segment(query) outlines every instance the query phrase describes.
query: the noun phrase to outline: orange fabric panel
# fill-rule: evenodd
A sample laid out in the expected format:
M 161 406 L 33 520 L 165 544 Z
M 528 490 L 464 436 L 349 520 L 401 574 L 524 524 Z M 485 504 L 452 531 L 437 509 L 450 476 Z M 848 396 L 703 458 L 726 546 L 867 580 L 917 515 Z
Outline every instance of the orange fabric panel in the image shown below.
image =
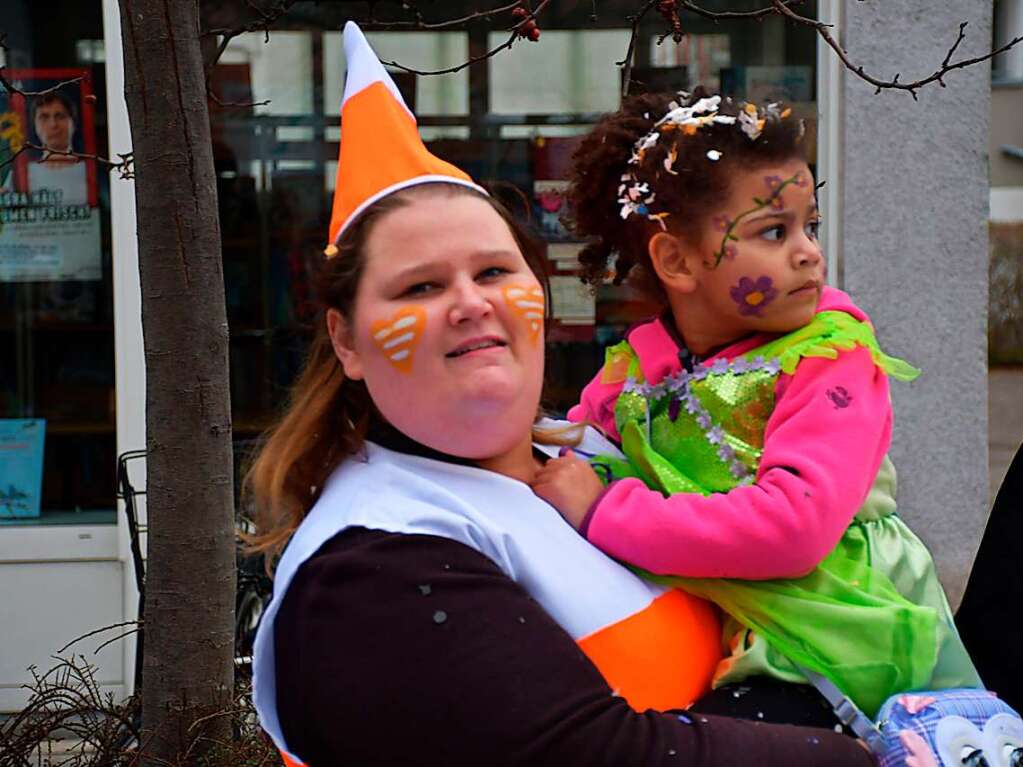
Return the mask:
M 419 136 L 415 120 L 403 105 L 399 103 L 383 82 L 375 82 L 345 101 L 341 111 L 342 136 L 330 230 L 330 242 L 334 243 L 343 224 L 363 202 L 387 187 L 405 180 L 424 175 L 442 175 L 456 177 L 465 181 L 471 180 L 465 172 L 429 153 Z
M 648 709 L 665 710 L 687 706 L 709 690 L 716 667 L 721 658 L 721 628 L 717 610 L 709 603 L 675 589 L 663 594 L 642 611 L 582 639 L 577 643 L 600 671 L 612 689 L 627 700 L 633 709 L 640 711 Z
M 307 767 L 302 763 L 297 761 L 289 758 L 285 752 L 281 751 L 279 752 L 286 767 Z

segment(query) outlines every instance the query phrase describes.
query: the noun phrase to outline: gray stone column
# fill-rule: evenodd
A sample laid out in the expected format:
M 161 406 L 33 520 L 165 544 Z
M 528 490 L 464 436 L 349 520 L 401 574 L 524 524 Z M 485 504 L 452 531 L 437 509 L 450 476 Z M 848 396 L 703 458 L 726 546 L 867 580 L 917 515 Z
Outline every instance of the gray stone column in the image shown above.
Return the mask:
M 947 89 L 934 84 L 921 90 L 917 102 L 906 92 L 874 93 L 874 87 L 847 72 L 840 85 L 839 134 L 841 229 L 840 285 L 871 315 L 883 349 L 922 368 L 924 374 L 913 383 L 891 383 L 896 422 L 891 453 L 899 474 L 899 512 L 933 551 L 941 578 L 954 604 L 958 603 L 986 520 L 988 507 L 986 326 L 988 293 L 988 138 L 990 69 L 987 63 L 947 74 Z M 842 0 L 841 39 L 851 58 L 870 73 L 888 78 L 899 72 L 904 83 L 930 74 L 940 65 L 963 20 L 970 23 L 954 60 L 986 52 L 990 47 L 992 4 L 987 0 L 938 3 L 926 0 L 873 4 Z

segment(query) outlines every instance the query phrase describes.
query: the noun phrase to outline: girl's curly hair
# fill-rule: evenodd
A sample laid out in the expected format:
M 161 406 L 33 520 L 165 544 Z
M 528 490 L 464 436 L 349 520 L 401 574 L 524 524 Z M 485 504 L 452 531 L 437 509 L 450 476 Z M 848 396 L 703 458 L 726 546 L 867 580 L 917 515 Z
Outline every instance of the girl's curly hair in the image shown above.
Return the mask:
M 767 118 L 758 139 L 752 140 L 735 124 L 708 124 L 689 134 L 680 129 L 663 132 L 638 165 L 627 166 L 638 140 L 654 129 L 654 124 L 669 111 L 671 102 L 688 107 L 709 95 L 701 86 L 688 96 L 676 93 L 641 94 L 624 98 L 619 111 L 603 116 L 574 152 L 568 197 L 571 212 L 568 222 L 577 236 L 590 241 L 579 254 L 583 281 L 595 287 L 604 281 L 613 267 L 615 285 L 626 279 L 663 303 L 665 296 L 650 261 L 646 242 L 661 226 L 636 214 L 622 220 L 618 189 L 627 170 L 631 169 L 639 181 L 647 183 L 656 196 L 653 209 L 671 214 L 663 221 L 669 230 L 695 243 L 704 218 L 728 198 L 732 173 L 737 169 L 744 171 L 804 157 L 802 121 L 796 118 Z M 737 116 L 743 104 L 722 98 L 717 114 Z M 665 160 L 673 146 L 678 154 L 670 174 L 665 168 Z M 716 162 L 706 156 L 712 148 L 722 153 Z

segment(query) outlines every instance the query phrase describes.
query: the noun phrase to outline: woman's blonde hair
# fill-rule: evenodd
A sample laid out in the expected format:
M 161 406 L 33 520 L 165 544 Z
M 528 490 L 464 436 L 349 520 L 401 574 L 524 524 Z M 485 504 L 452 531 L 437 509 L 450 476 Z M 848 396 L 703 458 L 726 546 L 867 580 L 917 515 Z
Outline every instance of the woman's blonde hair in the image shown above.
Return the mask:
M 243 495 L 254 516 L 256 533 L 241 535 L 249 550 L 266 553 L 268 569 L 320 495 L 327 478 L 339 464 L 362 449 L 371 420 L 380 417 L 363 382 L 346 378 L 326 330 L 325 311 L 334 308 L 350 323 L 365 262 L 366 243 L 375 223 L 388 212 L 407 206 L 418 196 L 475 196 L 487 201 L 508 225 L 529 266 L 549 294 L 541 243 L 496 200 L 456 184 L 433 183 L 415 186 L 388 196 L 370 206 L 345 232 L 338 244 L 338 254 L 322 263 L 316 282 L 316 297 L 320 305 L 316 333 L 303 368 L 292 387 L 286 408 L 277 424 L 268 431 L 243 481 Z M 545 429 L 543 442 L 571 445 L 577 439 L 566 432 L 556 433 Z

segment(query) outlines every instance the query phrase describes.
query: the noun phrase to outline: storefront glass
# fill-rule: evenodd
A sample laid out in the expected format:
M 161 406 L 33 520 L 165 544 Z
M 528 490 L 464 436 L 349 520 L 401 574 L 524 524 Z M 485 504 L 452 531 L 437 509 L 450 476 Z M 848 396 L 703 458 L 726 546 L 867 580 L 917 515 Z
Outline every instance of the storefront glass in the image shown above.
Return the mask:
M 254 439 L 270 424 L 303 358 L 314 322 L 310 276 L 325 243 L 340 132 L 338 108 L 345 78 L 340 29 L 354 5 L 296 2 L 267 39 L 261 31 L 233 39 L 209 80 L 217 99 L 232 106 L 210 105 L 218 188 L 230 346 L 231 395 L 236 440 Z M 0 475 L 0 525 L 115 520 L 114 352 L 109 201 L 110 174 L 90 162 L 46 164 L 43 152 L 26 152 L 0 180 L 4 229 L 0 230 L 0 360 L 0 444 L 27 444 L 16 430 L 32 419 L 45 419 L 42 460 L 25 459 L 42 476 L 38 516 L 14 518 L 14 484 Z M 629 47 L 634 1 L 600 2 L 579 1 L 551 3 L 542 15 L 540 42 L 522 41 L 479 64 L 440 76 L 392 70 L 433 152 L 465 168 L 535 227 L 547 241 L 553 293 L 546 404 L 562 413 L 601 363 L 603 348 L 653 308 L 627 287 L 604 287 L 594 297 L 580 287 L 573 270 L 578 245 L 561 225 L 563 182 L 574 145 L 603 112 L 616 108 L 623 83 L 620 61 Z M 807 159 L 816 162 L 816 42 L 812 30 L 780 20 L 717 22 L 686 15 L 683 44 L 663 38 L 666 22 L 652 9 L 638 27 L 631 70 L 635 89 L 687 89 L 699 84 L 740 98 L 789 100 L 808 125 Z M 101 5 L 60 0 L 44 5 L 13 0 L 2 23 L 9 49 L 5 63 L 25 91 L 47 89 L 62 79 L 85 78 L 61 89 L 69 103 L 53 102 L 41 117 L 34 98 L 5 97 L 0 114 L 17 114 L 23 140 L 45 145 L 43 133 L 67 111 L 72 150 L 105 154 L 107 145 Z M 422 72 L 456 67 L 506 41 L 508 34 L 476 23 L 435 32 L 367 23 L 368 37 L 382 58 Z M 246 4 L 202 4 L 205 26 L 224 28 L 250 21 Z M 443 18 L 458 18 L 478 9 L 475 2 L 444 2 Z M 752 10 L 762 4 L 707 0 L 708 10 Z M 45 229 L 25 220 L 28 209 L 49 217 Z M 52 18 L 75 19 L 74 24 L 46 24 Z M 6 121 L 0 135 L 11 138 Z M 801 9 L 812 16 L 814 2 Z
M 6 36 L 5 75 L 20 92 L 0 91 L 0 464 L 0 525 L 113 523 L 115 519 L 114 345 L 108 172 L 97 163 L 70 156 L 66 152 L 106 155 L 106 114 L 101 97 L 104 92 L 103 31 L 100 1 L 35 3 L 28 0 L 6 2 L 0 29 Z M 26 143 L 39 147 L 14 155 Z M 73 23 L 53 24 L 53 19 L 74 19 Z

